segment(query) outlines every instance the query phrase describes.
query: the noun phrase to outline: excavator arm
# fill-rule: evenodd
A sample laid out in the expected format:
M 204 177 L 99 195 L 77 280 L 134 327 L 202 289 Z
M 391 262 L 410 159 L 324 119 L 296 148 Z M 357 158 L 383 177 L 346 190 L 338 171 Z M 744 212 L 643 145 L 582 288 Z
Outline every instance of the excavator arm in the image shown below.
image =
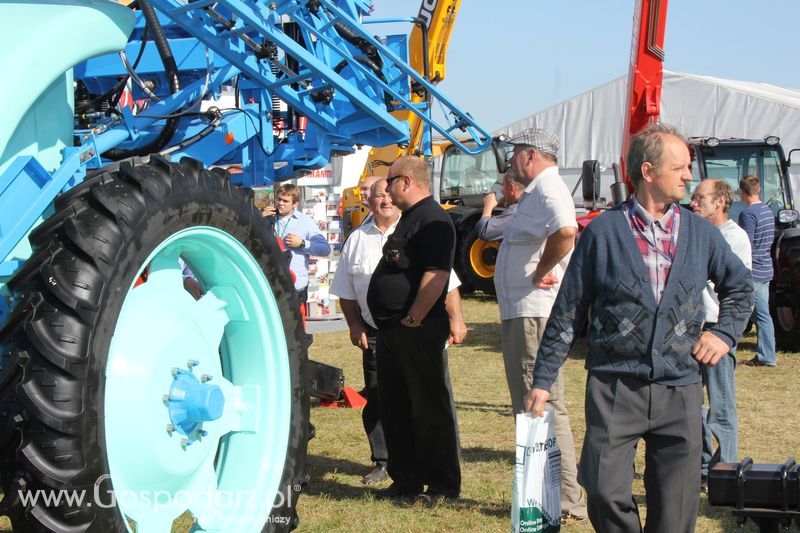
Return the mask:
M 462 0 L 422 0 L 409 40 L 409 65 L 435 86 L 445 78 L 446 55 L 452 30 Z M 404 110 L 391 113 L 399 121 L 409 122 L 410 134 L 408 144 L 374 147 L 370 150 L 361 179 L 367 176 L 376 175 L 385 176 L 391 163 L 399 157 L 412 154 L 432 156 L 430 139 L 425 140 L 426 135 L 424 122 L 412 112 Z M 358 187 L 344 190 L 342 201 L 343 214 L 349 228 L 357 227 L 369 211 L 362 205 Z M 429 94 L 421 87 L 412 85 L 411 101 L 416 104 L 421 104 L 428 100 Z
M 668 0 L 636 0 L 634 15 L 631 53 L 625 109 L 625 120 L 623 132 L 621 163 L 621 175 L 626 183 L 630 183 L 625 166 L 625 159 L 632 136 L 650 124 L 657 122 L 660 114 L 660 103 L 663 77 L 664 43 Z

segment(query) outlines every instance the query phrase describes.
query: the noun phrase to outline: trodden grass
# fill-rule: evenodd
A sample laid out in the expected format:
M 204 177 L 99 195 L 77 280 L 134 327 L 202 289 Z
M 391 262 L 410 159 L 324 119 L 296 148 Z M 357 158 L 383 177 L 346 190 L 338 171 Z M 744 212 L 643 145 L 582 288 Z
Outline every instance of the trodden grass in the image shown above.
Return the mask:
M 360 480 L 369 469 L 370 454 L 359 411 L 348 409 L 313 408 L 310 416 L 316 428 L 316 438 L 309 442 L 308 469 L 311 481 L 299 502 L 300 531 L 488 531 L 507 532 L 510 528 L 511 489 L 514 459 L 514 426 L 502 364 L 499 316 L 495 300 L 478 294 L 464 299 L 464 314 L 470 330 L 464 345 L 450 348 L 450 364 L 461 436 L 463 489 L 461 501 L 429 509 L 407 504 L 376 501 Z M 800 374 L 800 354 L 780 353 L 776 369 L 739 366 L 736 371 L 738 408 L 740 419 L 740 457 L 750 456 L 759 463 L 781 463 L 788 457 L 800 458 L 800 438 L 798 434 L 797 379 Z M 344 368 L 348 385 L 358 390 L 363 386 L 360 351 L 351 346 L 346 332 L 316 335 L 310 351 L 311 359 Z M 578 451 L 582 444 L 584 432 L 583 395 L 586 373 L 583 369 L 585 346 L 579 342 L 565 364 L 566 398 Z M 736 527 L 727 509 L 711 508 L 702 495 L 697 532 L 731 531 Z M 738 360 L 743 361 L 753 356 L 754 336 L 747 336 L 740 345 Z M 638 475 L 634 487 L 642 517 L 646 516 L 643 483 Z M 584 532 L 593 531 L 588 523 L 568 524 L 566 531 Z M 189 518 L 176 521 L 175 531 L 188 531 Z M 640 474 L 643 469 L 643 443 L 637 456 L 636 469 Z M 0 518 L 0 531 L 8 531 L 10 527 L 6 518 Z M 752 532 L 757 529 L 750 523 L 743 531 Z

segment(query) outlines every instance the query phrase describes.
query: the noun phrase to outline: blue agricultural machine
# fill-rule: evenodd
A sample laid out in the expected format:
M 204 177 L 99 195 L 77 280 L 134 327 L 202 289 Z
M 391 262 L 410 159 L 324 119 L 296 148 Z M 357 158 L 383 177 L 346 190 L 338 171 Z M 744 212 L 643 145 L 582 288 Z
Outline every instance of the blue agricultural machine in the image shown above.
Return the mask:
M 0 73 L 0 272 L 0 451 L 1 515 L 9 515 L 15 531 L 169 531 L 175 519 L 187 511 L 194 515 L 194 529 L 237 532 L 288 529 L 296 524 L 295 504 L 304 483 L 309 420 L 304 332 L 288 268 L 269 223 L 254 209 L 250 187 L 296 178 L 361 145 L 406 144 L 410 128 L 392 113 L 412 111 L 433 131 L 474 154 L 486 149 L 491 138 L 407 63 L 407 36 L 376 37 L 362 25 L 371 8 L 365 0 L 140 0 L 127 6 L 104 0 L 0 2 Z M 196 278 L 205 294 L 196 301 L 184 288 L 184 268 Z M 443 118 L 433 119 L 430 112 L 434 100 L 444 108 Z M 76 497 L 46 500 L 55 491 Z M 221 105 L 220 95 L 233 95 L 233 104 Z

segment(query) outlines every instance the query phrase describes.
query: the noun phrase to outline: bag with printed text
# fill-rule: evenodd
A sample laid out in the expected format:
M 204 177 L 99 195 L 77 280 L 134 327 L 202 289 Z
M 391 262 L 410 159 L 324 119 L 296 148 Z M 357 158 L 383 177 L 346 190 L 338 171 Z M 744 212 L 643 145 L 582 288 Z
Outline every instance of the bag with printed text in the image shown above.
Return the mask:
M 552 409 L 546 407 L 543 417 L 536 418 L 530 413 L 516 414 L 516 461 L 512 494 L 512 533 L 548 533 L 560 531 L 560 507 L 561 453 L 556 440 L 554 414 Z

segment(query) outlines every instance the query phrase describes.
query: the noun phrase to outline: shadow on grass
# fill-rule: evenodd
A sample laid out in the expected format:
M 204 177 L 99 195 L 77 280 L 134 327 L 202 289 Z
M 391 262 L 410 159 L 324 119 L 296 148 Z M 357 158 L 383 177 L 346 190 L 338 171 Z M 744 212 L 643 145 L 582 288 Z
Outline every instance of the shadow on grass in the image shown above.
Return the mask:
M 303 492 L 307 495 L 324 497 L 335 500 L 374 500 L 374 491 L 389 487 L 389 482 L 383 483 L 376 487 L 355 486 L 342 479 L 337 479 L 339 475 L 348 476 L 361 476 L 369 472 L 369 465 L 357 463 L 348 460 L 316 455 L 308 455 L 306 465 L 310 480 Z M 491 502 L 462 498 L 455 502 L 440 504 L 449 508 L 475 510 L 487 516 L 500 517 L 509 516 L 510 506 Z M 480 447 L 473 447 L 462 450 L 462 459 L 466 462 L 477 462 L 500 461 L 513 465 L 514 459 L 511 453 Z M 421 506 L 408 499 L 389 500 L 395 507 L 405 508 Z
M 458 411 L 465 411 L 482 412 L 499 414 L 503 416 L 511 416 L 511 404 L 494 404 L 482 402 L 470 402 L 456 401 L 456 407 Z
M 467 323 L 468 333 L 464 341 L 464 346 L 480 351 L 495 353 L 501 353 L 501 327 L 499 323 L 491 323 L 479 322 L 477 323 Z
M 365 486 L 356 486 L 337 480 L 338 475 L 355 476 L 362 476 L 368 473 L 371 465 L 359 463 L 343 459 L 317 455 L 307 455 L 306 467 L 311 480 L 303 492 L 312 495 L 324 495 L 336 499 L 346 499 L 361 498 L 375 490 Z
M 480 462 L 501 462 L 506 463 L 509 465 L 514 465 L 515 461 L 514 452 L 507 450 L 500 450 L 477 446 L 478 447 L 462 448 L 462 460 L 465 462 L 471 462 L 475 463 Z
M 462 299 L 467 300 L 474 301 L 482 303 L 496 303 L 497 299 L 495 295 L 490 294 L 479 291 L 468 293 L 461 293 Z
M 755 342 L 755 338 L 751 338 L 754 340 L 747 340 L 741 339 L 737 346 L 737 352 L 741 352 L 746 351 L 755 353 L 757 348 L 757 343 Z M 741 359 L 738 356 L 737 359 Z

